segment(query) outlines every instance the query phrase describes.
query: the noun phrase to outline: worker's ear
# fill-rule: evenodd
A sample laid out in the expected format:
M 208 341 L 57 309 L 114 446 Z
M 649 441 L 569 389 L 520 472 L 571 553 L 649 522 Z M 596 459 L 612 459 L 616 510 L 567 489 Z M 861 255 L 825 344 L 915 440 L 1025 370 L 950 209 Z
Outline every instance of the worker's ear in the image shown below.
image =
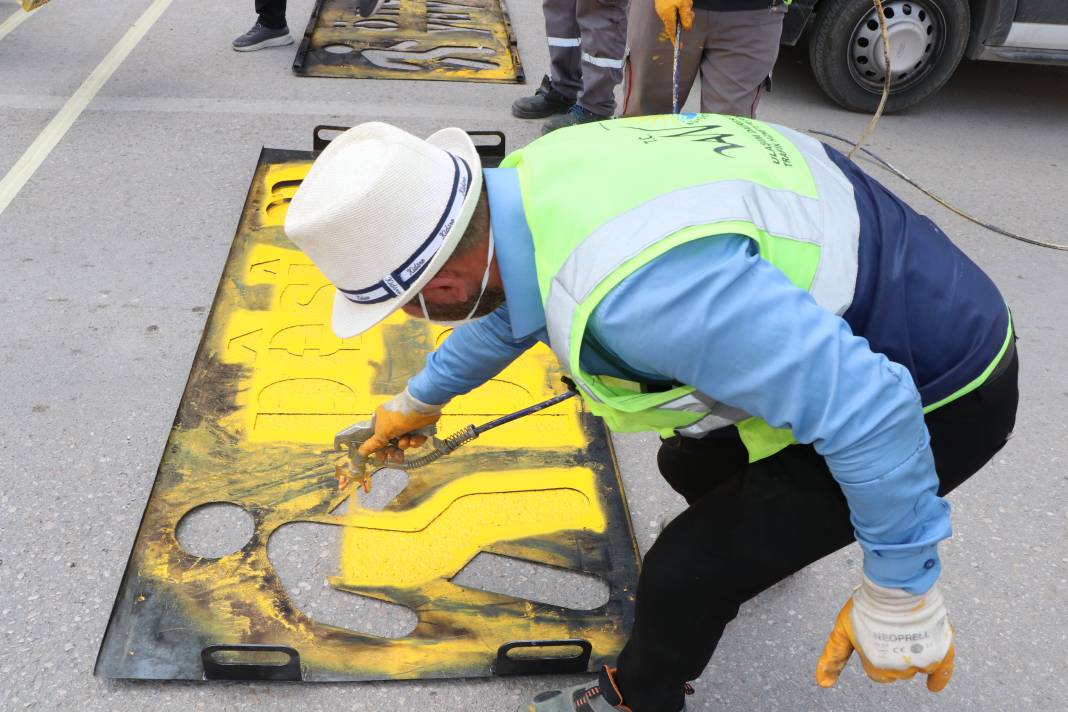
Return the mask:
M 464 304 L 474 295 L 470 290 L 469 280 L 458 273 L 447 269 L 442 269 L 423 287 L 422 292 L 424 299 L 429 303 L 444 305 Z

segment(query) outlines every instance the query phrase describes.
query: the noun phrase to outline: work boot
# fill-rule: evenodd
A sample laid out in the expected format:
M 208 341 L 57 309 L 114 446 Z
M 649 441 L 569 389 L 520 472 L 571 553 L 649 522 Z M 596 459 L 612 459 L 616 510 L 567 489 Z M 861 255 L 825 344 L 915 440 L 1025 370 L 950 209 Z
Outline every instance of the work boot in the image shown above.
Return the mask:
M 574 102 L 567 98 L 553 87 L 549 76 L 545 76 L 539 88 L 533 96 L 519 98 L 512 104 L 512 115 L 518 118 L 531 119 L 545 118 L 556 114 L 562 114 L 567 112 Z
M 567 113 L 550 119 L 544 124 L 541 134 L 545 135 L 558 129 L 576 125 L 605 120 L 612 117 L 593 113 L 577 104 L 569 109 Z
M 625 705 L 615 677 L 617 669 L 604 666 L 601 671 L 597 680 L 574 686 L 566 689 L 546 691 L 538 694 L 525 706 L 519 708 L 516 712 L 609 712 L 618 711 L 629 712 L 630 708 Z M 693 688 L 686 684 L 684 691 L 685 695 L 693 694 Z M 686 708 L 685 699 L 678 712 L 683 712 Z
M 235 51 L 252 51 L 275 46 L 289 45 L 294 41 L 290 34 L 287 26 L 277 29 L 267 28 L 258 21 L 249 31 L 233 40 L 232 47 Z

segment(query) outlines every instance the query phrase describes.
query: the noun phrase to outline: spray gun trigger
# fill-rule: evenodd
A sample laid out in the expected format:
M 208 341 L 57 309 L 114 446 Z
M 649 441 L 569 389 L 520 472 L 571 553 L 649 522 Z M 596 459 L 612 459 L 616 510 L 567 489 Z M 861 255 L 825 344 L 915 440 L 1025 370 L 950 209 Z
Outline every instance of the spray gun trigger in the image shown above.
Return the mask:
M 334 437 L 334 450 L 341 451 L 347 450 L 351 456 L 353 452 L 358 452 L 360 446 L 373 436 L 374 432 L 375 420 L 373 416 L 369 420 L 357 422 L 338 432 Z

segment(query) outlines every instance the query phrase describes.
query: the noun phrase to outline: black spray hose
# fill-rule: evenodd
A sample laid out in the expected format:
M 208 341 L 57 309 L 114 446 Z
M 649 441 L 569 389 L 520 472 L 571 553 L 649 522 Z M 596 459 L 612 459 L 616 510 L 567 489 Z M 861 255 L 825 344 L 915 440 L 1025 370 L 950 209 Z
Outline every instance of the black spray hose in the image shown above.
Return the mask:
M 572 397 L 577 394 L 574 384 L 570 379 L 564 378 L 564 382 L 569 387 L 568 391 L 536 404 L 507 415 L 501 417 L 479 426 L 471 425 L 441 440 L 434 441 L 435 451 L 395 466 L 399 469 L 410 470 L 420 468 L 431 463 L 452 452 L 461 446 L 479 437 L 482 433 L 518 419 L 543 410 Z
M 1068 251 L 1068 245 L 1044 241 L 1028 237 L 1012 232 L 990 223 L 985 222 L 963 211 L 923 186 L 890 163 L 873 152 L 865 148 L 860 148 L 861 152 L 865 154 L 883 168 L 920 191 L 955 214 L 977 225 L 1000 235 L 1032 245 L 1063 251 Z M 809 129 L 810 133 L 840 141 L 847 144 L 852 143 L 847 139 L 831 133 L 813 129 Z

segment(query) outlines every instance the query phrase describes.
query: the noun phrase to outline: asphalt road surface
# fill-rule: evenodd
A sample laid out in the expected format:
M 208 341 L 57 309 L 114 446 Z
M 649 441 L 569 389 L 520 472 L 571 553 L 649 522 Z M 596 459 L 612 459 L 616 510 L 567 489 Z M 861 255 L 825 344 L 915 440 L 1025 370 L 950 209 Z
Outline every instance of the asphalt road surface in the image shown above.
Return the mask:
M 538 124 L 512 119 L 507 108 L 516 97 L 532 92 L 548 63 L 539 3 L 513 0 L 511 12 L 528 78 L 526 85 L 308 79 L 290 74 L 293 46 L 237 55 L 228 43 L 253 22 L 252 1 L 176 0 L 163 13 L 0 214 L 0 557 L 0 710 L 513 710 L 535 691 L 580 678 L 299 685 L 110 682 L 92 677 L 93 662 L 227 253 L 260 147 L 308 149 L 314 124 L 386 120 L 422 136 L 444 126 L 504 130 L 514 148 L 537 136 Z M 997 281 L 1013 308 L 1020 339 L 1021 405 L 1015 438 L 982 473 L 952 494 L 955 536 L 943 546 L 944 584 L 959 647 L 956 675 L 946 692 L 932 696 L 918 682 L 881 686 L 867 681 L 854 662 L 833 691 L 816 688 L 812 671 L 835 614 L 859 578 L 859 551 L 850 546 L 749 602 L 729 629 L 689 704 L 696 710 L 1064 710 L 1068 696 L 1068 308 L 1068 255 L 1009 241 L 959 218 L 867 162 L 863 164 L 937 223 Z M 931 188 L 984 219 L 1037 238 L 1068 242 L 1064 210 L 1068 172 L 1068 70 L 966 62 L 939 95 L 904 114 L 883 118 L 870 147 Z M 0 178 L 8 172 L 152 0 L 55 0 L 0 39 Z M 817 89 L 799 50 L 786 50 L 777 66 L 775 90 L 761 103 L 761 119 L 857 137 L 868 119 L 836 108 Z M 655 473 L 655 437 L 616 438 L 636 531 L 643 549 L 651 545 L 657 519 L 682 504 Z M 291 0 L 289 22 L 298 34 L 310 13 L 311 0 Z M 0 22 L 17 10 L 11 0 L 2 0 Z

